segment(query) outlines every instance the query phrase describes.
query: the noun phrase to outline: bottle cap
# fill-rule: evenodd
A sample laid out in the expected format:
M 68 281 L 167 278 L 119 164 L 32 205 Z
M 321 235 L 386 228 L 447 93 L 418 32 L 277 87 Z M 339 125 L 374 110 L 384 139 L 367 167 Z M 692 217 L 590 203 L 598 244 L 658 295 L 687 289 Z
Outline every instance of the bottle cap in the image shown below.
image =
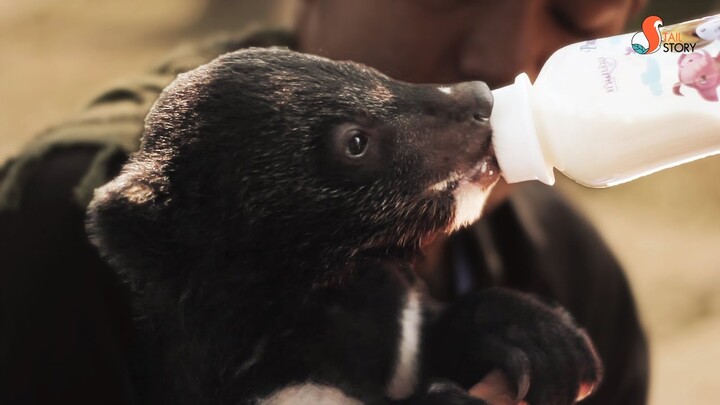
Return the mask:
M 554 184 L 554 178 L 553 167 L 545 161 L 534 122 L 529 95 L 532 88 L 529 77 L 523 73 L 516 77 L 514 84 L 509 85 L 492 91 L 494 99 L 493 111 L 490 118 L 490 122 L 493 129 L 493 145 L 498 163 L 503 177 L 509 183 L 513 183 L 531 180 L 538 180 L 549 185 Z

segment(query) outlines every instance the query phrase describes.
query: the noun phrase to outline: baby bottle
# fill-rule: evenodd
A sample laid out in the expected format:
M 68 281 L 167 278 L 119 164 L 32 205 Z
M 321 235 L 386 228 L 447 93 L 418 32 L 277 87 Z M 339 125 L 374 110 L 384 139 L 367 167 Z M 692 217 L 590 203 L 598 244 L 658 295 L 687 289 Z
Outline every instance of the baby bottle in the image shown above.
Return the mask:
M 658 16 L 646 17 L 640 32 L 577 43 L 560 49 L 551 56 L 532 85 L 527 75 L 520 74 L 513 84 L 493 91 L 495 100 L 491 121 L 494 130 L 493 143 L 498 163 L 508 183 L 533 180 L 554 184 L 553 167 L 581 184 L 592 187 L 606 187 L 626 182 L 653 172 L 720 152 L 720 14 L 663 28 Z

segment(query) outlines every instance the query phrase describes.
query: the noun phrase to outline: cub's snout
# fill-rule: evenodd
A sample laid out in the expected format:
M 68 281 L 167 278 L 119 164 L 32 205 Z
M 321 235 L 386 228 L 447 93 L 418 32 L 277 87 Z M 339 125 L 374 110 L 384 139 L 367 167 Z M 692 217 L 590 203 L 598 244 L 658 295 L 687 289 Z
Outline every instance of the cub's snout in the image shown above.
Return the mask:
M 493 95 L 486 83 L 479 81 L 472 81 L 470 82 L 465 82 L 445 87 L 439 87 L 440 91 L 451 96 L 456 104 L 456 109 L 460 115 L 470 120 L 483 124 L 488 122 L 493 106 Z
M 417 97 L 418 102 L 422 104 L 423 117 L 418 120 L 421 125 L 432 129 L 424 133 L 430 134 L 423 148 L 426 153 L 425 168 L 433 174 L 428 190 L 432 192 L 451 193 L 455 202 L 453 219 L 451 229 L 456 229 L 476 220 L 490 192 L 499 179 L 500 173 L 492 145 L 492 130 L 489 120 L 493 106 L 493 96 L 489 88 L 484 82 L 474 81 L 447 86 L 433 86 L 429 98 Z

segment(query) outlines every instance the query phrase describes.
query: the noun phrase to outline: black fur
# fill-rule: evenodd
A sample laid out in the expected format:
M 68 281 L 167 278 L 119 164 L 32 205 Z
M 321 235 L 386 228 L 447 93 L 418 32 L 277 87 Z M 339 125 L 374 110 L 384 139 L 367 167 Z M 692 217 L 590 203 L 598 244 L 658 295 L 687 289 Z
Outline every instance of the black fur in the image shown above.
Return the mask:
M 493 181 L 473 171 L 479 161 L 489 162 L 491 92 L 478 82 L 455 85 L 449 95 L 434 87 L 400 83 L 365 67 L 282 50 L 252 49 L 227 54 L 180 77 L 163 92 L 148 116 L 142 146 L 116 179 L 97 191 L 89 210 L 88 230 L 94 243 L 130 284 L 135 294 L 144 350 L 140 357 L 141 396 L 147 404 L 245 404 L 266 396 L 279 388 L 309 381 L 340 388 L 344 393 L 368 403 L 384 403 L 397 356 L 400 328 L 398 320 L 409 290 L 418 288 L 411 266 L 425 240 L 452 229 L 457 179 L 438 192 L 427 188 L 456 172 L 489 189 Z M 435 379 L 448 378 L 465 389 L 493 367 L 503 367 L 518 383 L 520 397 L 527 396 L 531 404 L 571 404 L 580 382 L 598 383 L 600 365 L 587 338 L 564 313 L 516 293 L 493 291 L 478 293 L 443 312 L 425 300 L 421 368 L 410 403 L 481 403 L 444 384 L 431 384 Z M 347 156 L 347 143 L 358 132 L 370 140 L 361 157 Z

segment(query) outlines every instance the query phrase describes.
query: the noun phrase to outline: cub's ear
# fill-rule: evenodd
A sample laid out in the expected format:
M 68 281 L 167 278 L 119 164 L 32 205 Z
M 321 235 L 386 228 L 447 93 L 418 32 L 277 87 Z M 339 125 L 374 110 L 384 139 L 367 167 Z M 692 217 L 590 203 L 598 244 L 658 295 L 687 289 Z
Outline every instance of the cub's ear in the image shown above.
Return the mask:
M 159 186 L 157 180 L 143 174 L 136 163 L 132 163 L 125 167 L 120 175 L 110 182 L 95 190 L 93 199 L 87 208 L 86 228 L 90 241 L 98 248 L 101 255 L 120 272 L 143 269 L 156 265 L 160 258 L 169 250 L 169 246 L 165 246 L 166 235 L 162 235 L 164 219 L 164 208 L 168 200 Z

